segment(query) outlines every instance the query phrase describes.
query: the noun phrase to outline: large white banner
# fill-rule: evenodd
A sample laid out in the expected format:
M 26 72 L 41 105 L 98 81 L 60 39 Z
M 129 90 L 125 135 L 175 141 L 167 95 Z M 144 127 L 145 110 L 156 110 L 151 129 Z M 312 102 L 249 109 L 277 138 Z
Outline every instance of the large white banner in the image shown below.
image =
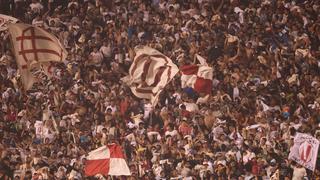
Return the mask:
M 319 140 L 307 134 L 299 133 L 297 133 L 294 139 L 294 144 L 290 149 L 289 159 L 296 161 L 296 162 L 305 167 L 313 171 L 315 170 L 316 163 L 319 146 Z
M 3 31 L 8 29 L 8 24 L 15 23 L 17 23 L 19 20 L 13 17 L 1 14 L 0 15 L 0 31 Z
M 157 104 L 159 94 L 163 89 L 173 78 L 177 74 L 179 70 L 177 66 L 173 63 L 171 59 L 163 54 L 157 50 L 147 46 L 137 46 L 135 50 L 136 55 L 132 64 L 129 71 L 129 75 L 123 78 L 122 77 L 122 81 L 126 83 L 131 89 L 132 93 L 136 96 L 140 98 L 150 99 L 153 106 Z
M 67 52 L 56 37 L 52 34 L 39 27 L 34 27 L 30 25 L 21 23 L 16 24 L 11 24 L 8 26 L 12 41 L 13 48 L 15 56 L 18 65 L 23 67 L 30 68 L 34 64 L 48 62 L 61 62 L 67 58 Z
M 36 81 L 34 75 L 31 71 L 35 68 L 36 71 L 43 69 L 45 74 L 49 76 L 51 70 L 53 69 L 49 66 L 51 62 L 61 62 L 67 58 L 67 52 L 56 37 L 52 34 L 38 27 L 34 27 L 30 25 L 21 23 L 7 25 L 8 29 L 11 36 L 14 54 L 19 68 L 22 81 L 26 90 L 30 89 L 35 81 Z

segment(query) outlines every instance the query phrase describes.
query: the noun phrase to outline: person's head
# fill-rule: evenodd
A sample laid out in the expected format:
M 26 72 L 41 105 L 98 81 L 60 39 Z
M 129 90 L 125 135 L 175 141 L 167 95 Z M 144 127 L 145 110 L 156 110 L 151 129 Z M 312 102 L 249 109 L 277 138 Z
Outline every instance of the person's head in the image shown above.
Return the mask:
M 169 125 L 168 123 L 168 130 L 170 131 L 174 130 L 174 126 L 171 122 Z
M 110 45 L 109 44 L 109 41 L 105 40 L 104 42 L 103 40 L 103 45 L 106 46 Z
M 144 124 L 145 123 L 141 122 L 139 124 L 139 129 L 143 129 L 144 128 Z
M 29 169 L 28 171 L 26 171 L 24 178 L 24 180 L 28 180 L 32 179 L 32 173 Z
M 228 126 L 230 132 L 234 132 L 236 129 L 234 125 L 229 125 L 231 126 Z
M 112 114 L 112 109 L 111 108 L 107 108 L 106 114 L 108 115 Z
M 106 134 L 108 131 L 106 128 L 103 128 L 102 131 L 102 133 Z

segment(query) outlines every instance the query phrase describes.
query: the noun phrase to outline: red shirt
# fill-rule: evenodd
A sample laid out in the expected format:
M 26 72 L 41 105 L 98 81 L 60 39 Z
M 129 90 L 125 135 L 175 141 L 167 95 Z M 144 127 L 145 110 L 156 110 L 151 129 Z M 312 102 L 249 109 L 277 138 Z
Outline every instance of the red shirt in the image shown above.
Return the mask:
M 129 103 L 127 99 L 126 99 L 122 101 L 121 100 L 120 107 L 120 112 L 122 116 L 124 116 L 126 111 L 127 111 L 128 107 L 129 107 Z
M 260 164 L 259 166 L 258 163 L 255 161 L 251 161 L 252 167 L 251 172 L 252 170 L 252 174 L 257 175 L 259 175 L 261 170 Z
M 9 111 L 7 115 L 7 120 L 10 121 L 16 121 L 16 113 L 13 111 L 12 113 L 9 109 Z
M 182 110 L 181 115 L 184 117 L 190 118 L 191 114 L 190 112 L 186 110 Z
M 187 125 L 189 124 L 183 123 L 179 126 L 179 131 L 183 136 L 190 135 L 191 135 L 192 129 L 192 128 Z

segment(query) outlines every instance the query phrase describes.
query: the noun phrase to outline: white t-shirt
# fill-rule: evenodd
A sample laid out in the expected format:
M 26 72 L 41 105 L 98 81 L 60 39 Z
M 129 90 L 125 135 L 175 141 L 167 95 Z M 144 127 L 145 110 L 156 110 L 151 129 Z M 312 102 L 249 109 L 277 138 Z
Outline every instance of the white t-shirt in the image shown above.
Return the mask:
M 248 151 L 247 150 L 247 154 L 243 156 L 243 160 L 244 164 L 245 164 L 250 161 L 254 156 L 255 158 L 255 153 Z
M 112 136 L 116 135 L 115 134 L 116 128 L 114 127 L 110 127 L 108 130 L 108 134 Z
M 153 109 L 152 105 L 150 104 L 152 103 L 147 103 L 149 104 L 145 104 L 144 107 L 144 117 L 142 118 L 147 119 L 148 118 Z
M 177 135 L 178 134 L 177 130 L 173 130 L 171 131 L 167 131 L 165 132 L 165 136 L 169 135 L 173 137 Z
M 199 111 L 198 105 L 194 103 L 190 103 L 186 102 L 183 104 L 186 106 L 186 110 L 190 112 L 194 112 Z
M 239 88 L 237 86 L 233 88 L 233 99 L 240 97 L 239 96 L 239 92 L 240 94 Z
M 99 125 L 95 128 L 96 132 L 94 133 L 98 133 L 101 134 L 102 133 L 102 129 L 105 127 L 103 125 Z
M 181 100 L 181 94 L 176 92 L 176 93 L 173 94 L 173 96 L 176 100 L 176 103 L 180 102 L 178 101 Z
M 111 50 L 111 47 L 109 46 L 102 46 L 99 51 L 102 53 L 104 57 L 111 57 L 111 52 L 112 54 Z
M 92 57 L 92 61 L 94 61 L 94 63 L 99 63 L 103 60 L 103 56 L 101 52 L 91 52 L 90 55 Z
M 32 25 L 39 27 L 44 25 L 44 22 L 42 20 L 38 20 L 34 19 L 32 22 Z

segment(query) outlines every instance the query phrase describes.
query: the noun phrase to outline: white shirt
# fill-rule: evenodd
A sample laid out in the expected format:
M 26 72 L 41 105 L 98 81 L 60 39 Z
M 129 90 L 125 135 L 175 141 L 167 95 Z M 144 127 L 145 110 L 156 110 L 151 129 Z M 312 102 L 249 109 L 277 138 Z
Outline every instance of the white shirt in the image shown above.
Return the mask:
M 42 20 L 38 20 L 34 19 L 32 22 L 32 26 L 33 25 L 38 27 L 44 25 L 44 22 Z
M 98 133 L 101 134 L 102 133 L 102 129 L 105 127 L 103 125 L 99 125 L 97 126 L 96 126 L 95 130 L 96 132 L 94 133 Z
M 190 112 L 194 112 L 199 111 L 198 105 L 194 103 L 189 103 L 185 102 L 184 105 L 186 106 L 186 110 Z
M 240 97 L 239 96 L 239 92 L 240 94 L 239 88 L 237 86 L 233 88 L 233 99 Z
M 92 57 L 92 61 L 94 61 L 94 63 L 99 63 L 103 60 L 103 56 L 101 52 L 97 51 L 99 52 L 91 52 L 90 55 Z
M 142 118 L 147 119 L 148 118 L 153 109 L 152 104 L 150 103 L 146 104 L 144 106 L 144 117 Z
M 145 11 L 143 12 L 144 14 L 143 21 L 146 22 L 150 21 L 149 20 L 149 11 Z
M 178 134 L 177 130 L 173 130 L 171 131 L 167 131 L 165 132 L 165 136 L 169 135 L 173 137 L 177 135 Z
M 255 153 L 248 151 L 247 152 L 247 153 L 244 157 L 243 155 L 243 160 L 244 164 L 245 164 L 250 161 L 254 156 L 255 158 Z
M 173 96 L 176 100 L 176 103 L 180 102 L 178 101 L 181 100 L 181 94 L 176 92 L 176 93 L 173 94 Z
M 104 57 L 111 57 L 111 47 L 109 46 L 102 46 L 99 51 L 103 54 Z

